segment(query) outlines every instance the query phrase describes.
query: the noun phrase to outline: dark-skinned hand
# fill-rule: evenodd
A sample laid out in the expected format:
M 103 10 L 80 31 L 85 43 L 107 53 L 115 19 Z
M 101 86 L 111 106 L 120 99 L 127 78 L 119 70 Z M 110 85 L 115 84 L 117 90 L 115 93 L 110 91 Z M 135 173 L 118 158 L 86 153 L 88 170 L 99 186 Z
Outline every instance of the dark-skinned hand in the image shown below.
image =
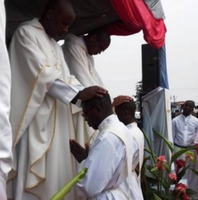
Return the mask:
M 91 86 L 89 87 L 88 87 L 84 89 L 81 91 L 80 92 L 80 93 L 78 98 L 83 101 L 90 99 L 94 97 L 103 97 L 108 91 L 105 89 L 101 87 L 97 86 Z
M 72 139 L 70 139 L 70 151 L 78 162 L 80 163 L 85 159 L 87 158 L 89 150 L 89 145 L 87 144 L 85 144 L 85 148 L 79 144 L 76 140 Z
M 123 103 L 130 102 L 132 99 L 133 101 L 133 98 L 129 96 L 125 95 L 121 95 L 115 98 L 114 99 L 112 105 L 114 107 L 118 106 Z

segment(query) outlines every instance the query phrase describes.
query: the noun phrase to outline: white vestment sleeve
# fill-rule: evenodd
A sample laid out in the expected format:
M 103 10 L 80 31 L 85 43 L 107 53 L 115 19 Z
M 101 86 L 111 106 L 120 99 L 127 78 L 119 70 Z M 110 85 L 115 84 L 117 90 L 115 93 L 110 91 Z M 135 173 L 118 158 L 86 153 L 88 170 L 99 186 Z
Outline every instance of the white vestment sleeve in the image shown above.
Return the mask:
M 9 119 L 10 109 L 10 95 L 11 83 L 10 66 L 9 59 L 5 42 L 5 16 L 4 1 L 0 1 L 0 97 L 1 95 L 0 102 L 0 176 L 4 179 L 6 178 L 6 174 L 10 171 L 12 162 L 12 155 L 11 150 L 12 146 L 12 142 L 11 127 Z
M 72 101 L 71 100 L 75 97 L 78 92 L 79 91 L 84 88 L 83 86 L 79 85 L 78 89 L 77 87 L 73 87 L 70 85 L 66 83 L 59 79 L 56 79 L 54 82 L 54 83 L 48 91 L 47 93 L 52 96 L 56 98 L 65 104 L 69 104 L 67 103 Z
M 10 109 L 10 96 L 11 82 L 10 78 L 11 74 L 10 73 L 10 65 L 6 46 L 5 41 L 5 14 L 4 1 L 2 0 L 0 2 L 0 97 L 1 95 L 0 102 L 0 199 L 3 200 L 7 200 L 6 191 L 6 179 L 7 173 L 11 170 L 12 160 L 12 140 L 11 127 L 9 119 Z

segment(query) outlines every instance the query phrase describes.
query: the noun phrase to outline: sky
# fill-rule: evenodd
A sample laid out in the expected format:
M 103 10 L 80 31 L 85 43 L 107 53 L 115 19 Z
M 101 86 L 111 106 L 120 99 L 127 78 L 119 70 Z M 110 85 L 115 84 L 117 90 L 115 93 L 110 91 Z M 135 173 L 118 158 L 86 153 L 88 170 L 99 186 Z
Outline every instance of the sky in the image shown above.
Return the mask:
M 194 100 L 198 105 L 198 14 L 197 10 L 198 6 L 198 0 L 161 0 L 166 17 L 165 22 L 167 30 L 166 37 L 166 54 L 167 68 L 169 83 L 169 90 L 172 102 L 175 101 L 184 101 L 189 99 Z M 119 95 L 135 95 L 136 91 L 135 90 L 136 83 L 142 80 L 142 74 L 141 45 L 147 43 L 143 38 L 143 32 L 138 33 L 130 36 L 111 36 L 111 44 L 107 50 L 99 55 L 94 56 L 96 68 L 112 97 Z

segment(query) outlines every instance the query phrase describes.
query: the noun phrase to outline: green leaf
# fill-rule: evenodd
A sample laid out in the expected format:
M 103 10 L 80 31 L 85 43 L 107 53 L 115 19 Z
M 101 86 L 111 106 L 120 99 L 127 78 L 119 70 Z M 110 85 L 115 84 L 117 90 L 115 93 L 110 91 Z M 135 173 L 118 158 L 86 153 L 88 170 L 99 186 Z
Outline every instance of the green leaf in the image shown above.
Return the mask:
M 157 132 L 157 131 L 153 129 L 153 132 L 163 139 L 164 141 L 167 145 L 172 153 L 174 152 L 174 145 L 171 143 L 173 142 L 171 142 L 161 134 Z
M 56 193 L 50 200 L 63 200 L 67 193 L 69 193 L 73 186 L 79 181 L 84 178 L 84 177 L 88 170 L 88 168 L 85 168 L 83 169 L 71 180 Z
M 151 171 L 154 167 L 152 165 L 148 165 L 146 166 L 147 170 Z
M 188 188 L 187 190 L 186 188 L 186 192 L 188 196 L 191 196 L 196 194 L 198 193 L 194 190 Z
M 171 169 L 171 166 L 169 164 L 165 163 L 164 164 L 164 165 L 168 173 L 170 173 Z
M 146 177 L 150 182 L 151 180 L 151 182 L 156 180 L 156 178 L 154 177 L 152 177 L 148 175 L 146 175 Z
M 157 167 L 154 167 L 149 171 L 152 172 L 158 171 L 158 168 Z
M 147 177 L 147 181 L 149 184 L 149 191 L 151 188 L 150 189 L 151 185 L 155 185 L 159 182 L 158 181 L 155 177 Z
M 145 131 L 143 129 L 142 131 L 144 135 L 144 137 L 148 145 L 148 147 L 150 151 L 150 153 L 152 157 L 153 162 L 155 162 L 156 155 L 155 154 L 151 146 L 151 144 L 149 140 Z
M 153 152 L 152 152 L 147 148 L 145 146 L 144 151 L 152 155 Z
M 162 200 L 157 194 L 153 193 L 154 200 Z
M 176 195 L 170 194 L 165 194 L 164 200 L 175 200 L 176 199 L 175 196 Z
M 178 181 L 181 180 L 184 175 L 185 175 L 186 171 L 190 166 L 188 165 L 185 167 L 178 173 L 177 178 Z
M 178 148 L 179 150 L 175 153 L 173 154 L 171 159 L 171 163 L 176 161 L 177 159 L 178 158 L 183 154 L 189 151 L 190 150 L 195 149 L 195 147 L 188 147 L 186 148 Z
M 170 186 L 165 178 L 162 178 L 161 183 L 165 190 L 168 190 Z
M 149 159 L 150 161 L 150 156 L 146 156 L 148 157 L 144 157 L 144 158 L 142 166 L 144 166 Z

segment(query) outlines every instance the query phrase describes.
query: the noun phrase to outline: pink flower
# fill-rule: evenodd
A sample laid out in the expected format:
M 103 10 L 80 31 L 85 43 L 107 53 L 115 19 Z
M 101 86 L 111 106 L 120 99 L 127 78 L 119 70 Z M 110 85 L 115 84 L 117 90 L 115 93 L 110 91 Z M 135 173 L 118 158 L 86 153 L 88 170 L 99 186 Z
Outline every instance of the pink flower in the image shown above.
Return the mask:
M 158 170 L 162 171 L 165 170 L 165 165 L 164 167 L 163 163 L 157 163 L 155 164 L 158 169 Z
M 181 193 L 186 194 L 187 185 L 186 187 L 186 185 L 182 183 L 178 183 L 175 187 L 175 191 L 176 193 L 181 194 Z
M 164 155 L 162 155 L 163 156 L 159 156 L 157 159 L 157 162 L 166 163 L 167 163 L 167 160 L 166 160 Z
M 179 169 L 185 166 L 186 162 L 184 160 L 180 159 L 178 160 L 176 160 L 176 162 L 178 169 Z
M 161 172 L 161 170 L 165 170 L 165 168 L 164 164 L 167 163 L 167 160 L 166 160 L 164 155 L 160 156 L 156 159 L 156 164 L 155 164 L 159 171 L 160 170 Z
M 171 180 L 177 180 L 177 176 L 175 174 L 171 173 L 170 172 L 169 177 Z

